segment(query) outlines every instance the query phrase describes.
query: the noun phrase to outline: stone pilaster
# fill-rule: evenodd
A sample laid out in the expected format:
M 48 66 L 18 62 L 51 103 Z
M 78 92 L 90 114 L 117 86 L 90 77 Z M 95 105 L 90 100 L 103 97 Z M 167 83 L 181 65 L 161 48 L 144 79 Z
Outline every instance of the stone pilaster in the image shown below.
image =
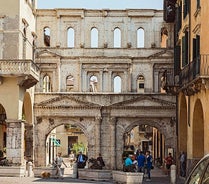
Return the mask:
M 110 143 L 111 151 L 111 155 L 110 159 L 111 161 L 112 169 L 116 169 L 116 150 L 115 152 L 116 148 L 116 137 L 115 133 L 116 129 L 116 119 L 117 118 L 113 117 L 111 118 L 110 119 L 110 133 L 111 137 L 110 135 L 111 141 L 110 139 L 111 145 Z
M 98 157 L 99 153 L 101 153 L 101 117 L 96 117 L 96 136 L 95 134 L 96 138 L 95 141 L 96 141 L 95 156 L 95 158 Z
M 25 125 L 24 127 L 24 122 L 20 120 L 8 120 L 6 121 L 7 125 L 7 138 L 6 149 L 6 153 L 7 159 L 15 165 L 24 165 L 24 131 Z
M 33 141 L 33 125 L 31 124 L 25 124 L 25 156 L 28 158 L 26 159 L 33 160 L 33 147 L 34 149 Z

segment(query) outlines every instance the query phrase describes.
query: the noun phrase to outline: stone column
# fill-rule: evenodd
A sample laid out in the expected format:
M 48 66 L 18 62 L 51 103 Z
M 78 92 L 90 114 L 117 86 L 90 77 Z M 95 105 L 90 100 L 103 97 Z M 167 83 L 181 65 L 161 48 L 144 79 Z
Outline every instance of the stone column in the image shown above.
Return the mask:
M 113 92 L 113 87 L 114 85 L 112 79 L 112 71 L 109 71 L 108 74 L 108 89 L 107 87 L 108 92 Z
M 25 135 L 25 156 L 26 156 L 28 160 L 33 160 L 33 147 L 34 149 L 33 140 L 33 125 L 31 124 L 25 124 L 25 130 L 26 128 Z
M 117 118 L 114 117 L 110 118 L 110 139 L 111 137 L 110 142 L 111 150 L 110 150 L 111 152 L 110 157 L 112 168 L 110 169 L 116 169 L 116 119 Z
M 122 158 L 124 143 L 124 137 L 123 139 L 124 134 L 124 130 L 122 126 L 118 125 L 119 124 L 117 121 L 116 126 L 116 133 L 115 131 L 116 137 L 116 151 L 115 149 L 116 155 L 116 169 L 118 169 L 122 170 L 123 166 L 123 162 Z
M 8 120 L 6 121 L 7 125 L 7 138 L 6 149 L 6 153 L 7 159 L 15 165 L 23 165 L 24 163 L 24 122 L 20 120 Z
M 41 117 L 36 117 L 36 125 L 34 131 L 34 165 L 37 167 L 46 166 L 46 135 L 45 128 L 42 127 L 47 124 L 47 120 L 45 119 L 39 118 Z
M 96 136 L 95 142 L 96 146 L 95 147 L 95 158 L 97 158 L 99 154 L 100 152 L 101 154 L 101 117 L 96 117 L 96 127 L 95 138 Z
M 81 88 L 83 92 L 86 92 L 87 90 L 87 73 L 83 68 L 82 77 L 82 83 L 81 81 L 82 87 Z
M 99 75 L 100 80 L 99 81 L 100 89 L 98 89 L 99 92 L 103 92 L 103 71 L 101 71 L 100 70 Z

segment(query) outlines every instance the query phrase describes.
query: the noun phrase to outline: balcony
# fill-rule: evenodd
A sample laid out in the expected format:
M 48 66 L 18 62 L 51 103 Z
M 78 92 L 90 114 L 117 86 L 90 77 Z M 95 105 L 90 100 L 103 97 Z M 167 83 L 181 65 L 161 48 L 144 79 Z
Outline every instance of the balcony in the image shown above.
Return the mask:
M 185 94 L 189 96 L 194 94 L 200 91 L 203 83 L 208 90 L 209 86 L 209 55 L 201 55 L 200 57 L 191 62 L 186 66 L 182 69 L 179 75 L 179 84 L 180 90 L 182 90 Z
M 16 77 L 20 80 L 19 81 L 18 85 L 26 88 L 27 89 L 35 85 L 39 80 L 39 72 L 38 74 L 39 69 L 37 65 L 31 60 L 0 60 L 0 76 L 1 82 L 4 77 Z

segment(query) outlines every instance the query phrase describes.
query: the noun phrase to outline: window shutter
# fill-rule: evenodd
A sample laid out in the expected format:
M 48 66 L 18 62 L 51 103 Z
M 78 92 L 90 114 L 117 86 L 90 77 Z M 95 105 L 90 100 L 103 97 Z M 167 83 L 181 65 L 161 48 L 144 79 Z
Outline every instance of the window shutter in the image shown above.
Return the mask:
M 197 55 L 197 51 L 196 46 L 197 48 L 196 43 L 197 41 L 194 37 L 193 39 L 193 61 L 196 59 Z
M 175 77 L 177 75 L 179 75 L 180 69 L 180 61 L 181 55 L 180 50 L 181 52 L 181 47 L 180 46 L 176 46 L 174 50 L 174 73 Z

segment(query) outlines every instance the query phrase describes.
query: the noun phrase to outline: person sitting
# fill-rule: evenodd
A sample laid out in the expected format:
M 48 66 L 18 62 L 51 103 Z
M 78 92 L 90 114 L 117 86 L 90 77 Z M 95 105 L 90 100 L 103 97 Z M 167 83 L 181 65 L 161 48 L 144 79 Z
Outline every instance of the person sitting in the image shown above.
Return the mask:
M 97 158 L 98 164 L 102 167 L 106 166 L 105 165 L 104 161 L 100 152 L 99 155 Z
M 86 162 L 88 158 L 86 158 L 88 157 L 81 152 L 80 151 L 77 157 L 77 160 L 78 168 L 84 168 L 86 166 Z
M 135 165 L 133 163 L 132 159 L 132 155 L 130 155 L 125 159 L 124 164 L 124 171 L 127 172 L 135 172 Z

